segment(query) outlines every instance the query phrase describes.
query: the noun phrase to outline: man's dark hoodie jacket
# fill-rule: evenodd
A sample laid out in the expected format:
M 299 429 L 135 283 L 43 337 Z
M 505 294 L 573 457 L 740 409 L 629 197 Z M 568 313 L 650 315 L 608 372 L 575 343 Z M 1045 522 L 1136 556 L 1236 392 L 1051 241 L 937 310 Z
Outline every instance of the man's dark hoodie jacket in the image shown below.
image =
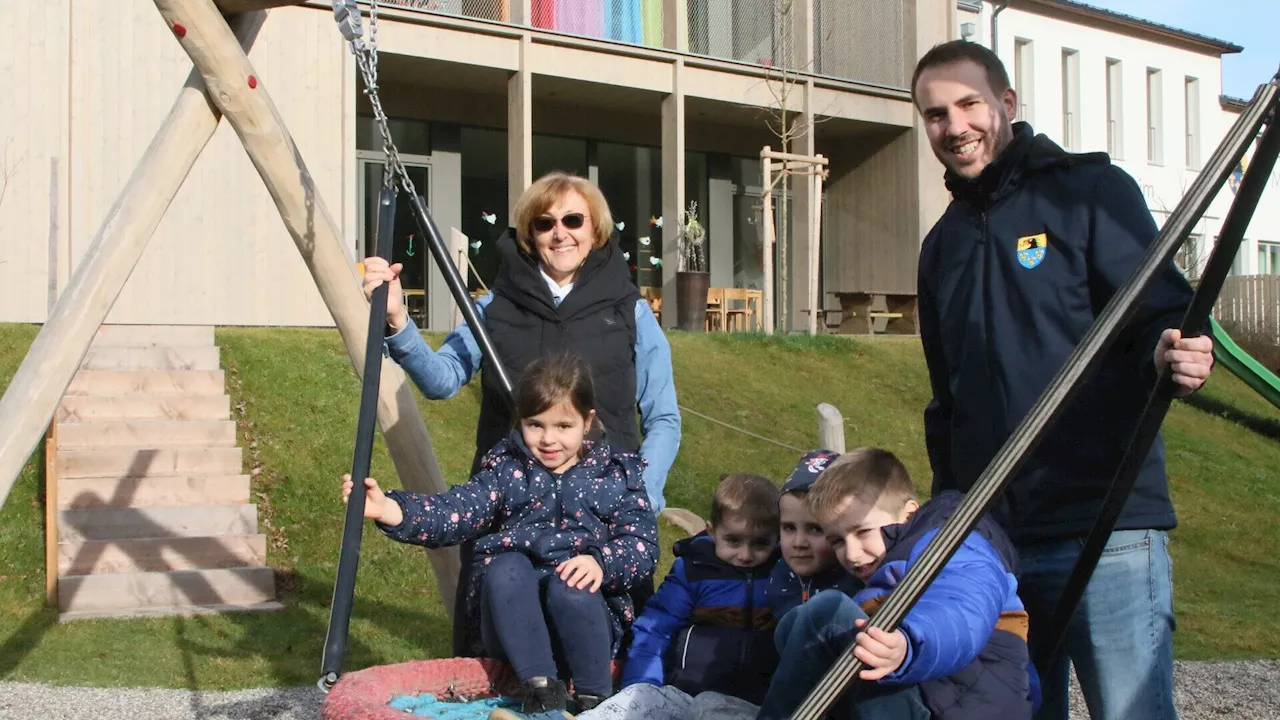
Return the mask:
M 945 179 L 954 199 L 922 243 L 918 282 L 920 329 L 934 395 L 925 412 L 926 441 L 934 474 L 934 494 L 949 489 L 968 490 L 1021 421 L 1119 287 L 1136 268 L 1157 230 L 1137 183 L 1103 153 L 1069 154 L 1025 123 L 1013 124 L 1014 138 L 999 157 L 972 181 L 948 172 Z M 1015 542 L 1086 534 L 1095 516 L 1156 378 L 1152 355 L 1162 330 L 1178 326 L 1193 294 L 1188 283 L 1171 262 L 1149 289 L 1129 324 L 1023 466 L 993 510 Z M 1162 440 L 1157 436 L 1116 529 L 1169 529 L 1177 523 L 1167 487 Z

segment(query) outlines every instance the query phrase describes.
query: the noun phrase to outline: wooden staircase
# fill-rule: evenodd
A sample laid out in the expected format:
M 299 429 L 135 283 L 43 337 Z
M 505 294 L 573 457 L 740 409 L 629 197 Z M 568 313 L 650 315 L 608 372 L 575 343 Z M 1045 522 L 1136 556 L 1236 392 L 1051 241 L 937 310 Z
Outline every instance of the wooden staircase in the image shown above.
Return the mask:
M 56 561 L 59 620 L 276 609 L 274 571 L 265 564 L 267 538 L 257 530 L 257 506 L 250 502 L 250 478 L 242 472 L 242 458 L 212 327 L 103 325 L 57 409 L 50 445 L 51 507 L 56 507 Z

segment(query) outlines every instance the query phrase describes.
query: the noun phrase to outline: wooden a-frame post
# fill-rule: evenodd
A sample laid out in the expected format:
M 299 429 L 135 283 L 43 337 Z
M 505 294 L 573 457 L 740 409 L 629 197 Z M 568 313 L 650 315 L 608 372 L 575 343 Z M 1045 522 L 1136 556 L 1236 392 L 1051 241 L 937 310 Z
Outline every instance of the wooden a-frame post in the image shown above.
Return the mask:
M 265 86 L 245 54 L 270 7 L 300 4 L 301 0 L 154 0 L 159 12 L 195 65 L 175 104 L 103 222 L 87 252 L 0 400 L 0 506 L 4 503 L 25 462 L 51 422 L 57 406 L 158 223 L 223 116 L 231 123 L 274 201 L 337 326 L 357 373 L 363 371 L 369 309 L 355 268 L 347 259 L 340 233 Z M 446 489 L 422 418 L 402 369 L 384 357 L 377 419 L 403 487 L 415 492 L 439 492 Z M 459 565 L 456 547 L 428 550 L 444 607 L 452 616 Z M 239 38 L 222 13 L 246 13 L 233 18 Z M 341 468 L 333 468 L 335 497 Z

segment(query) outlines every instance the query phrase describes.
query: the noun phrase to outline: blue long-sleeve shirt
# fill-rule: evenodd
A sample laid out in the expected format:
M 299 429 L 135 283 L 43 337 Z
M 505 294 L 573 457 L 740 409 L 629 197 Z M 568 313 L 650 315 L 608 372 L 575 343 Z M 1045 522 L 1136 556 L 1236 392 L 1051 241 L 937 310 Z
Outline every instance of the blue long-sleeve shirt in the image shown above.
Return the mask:
M 667 476 L 674 461 L 681 440 L 681 420 L 677 404 L 669 343 L 647 303 L 642 299 L 636 302 L 636 340 L 634 352 L 636 377 L 636 395 L 644 438 L 638 454 L 646 461 L 644 483 L 655 513 L 665 508 L 664 491 Z M 483 355 L 469 326 L 464 321 L 447 336 L 439 350 L 432 351 L 411 318 L 405 328 L 385 340 L 391 359 L 401 366 L 427 399 L 449 399 L 473 378 L 482 365 Z M 490 292 L 474 303 L 478 319 L 484 322 L 485 310 L 494 297 Z

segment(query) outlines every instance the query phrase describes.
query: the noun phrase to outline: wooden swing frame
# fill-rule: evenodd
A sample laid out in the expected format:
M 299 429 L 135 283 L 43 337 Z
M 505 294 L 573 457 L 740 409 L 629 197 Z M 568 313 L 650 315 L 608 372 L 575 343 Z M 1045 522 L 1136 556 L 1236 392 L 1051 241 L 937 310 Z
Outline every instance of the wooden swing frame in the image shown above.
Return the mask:
M 19 473 L 53 421 L 56 408 L 163 216 L 223 117 L 231 124 L 269 192 L 336 325 L 357 375 L 363 372 L 370 310 L 358 272 L 347 256 L 341 234 L 268 91 L 246 54 L 271 8 L 303 4 L 303 0 L 154 0 L 157 9 L 195 66 L 167 116 L 104 219 L 76 271 L 48 317 L 0 401 L 0 507 L 5 502 Z M 403 488 L 414 492 L 435 493 L 446 489 L 426 427 L 403 371 L 389 359 L 382 358 L 377 418 Z M 457 547 L 427 550 L 446 611 L 452 616 L 460 565 Z

